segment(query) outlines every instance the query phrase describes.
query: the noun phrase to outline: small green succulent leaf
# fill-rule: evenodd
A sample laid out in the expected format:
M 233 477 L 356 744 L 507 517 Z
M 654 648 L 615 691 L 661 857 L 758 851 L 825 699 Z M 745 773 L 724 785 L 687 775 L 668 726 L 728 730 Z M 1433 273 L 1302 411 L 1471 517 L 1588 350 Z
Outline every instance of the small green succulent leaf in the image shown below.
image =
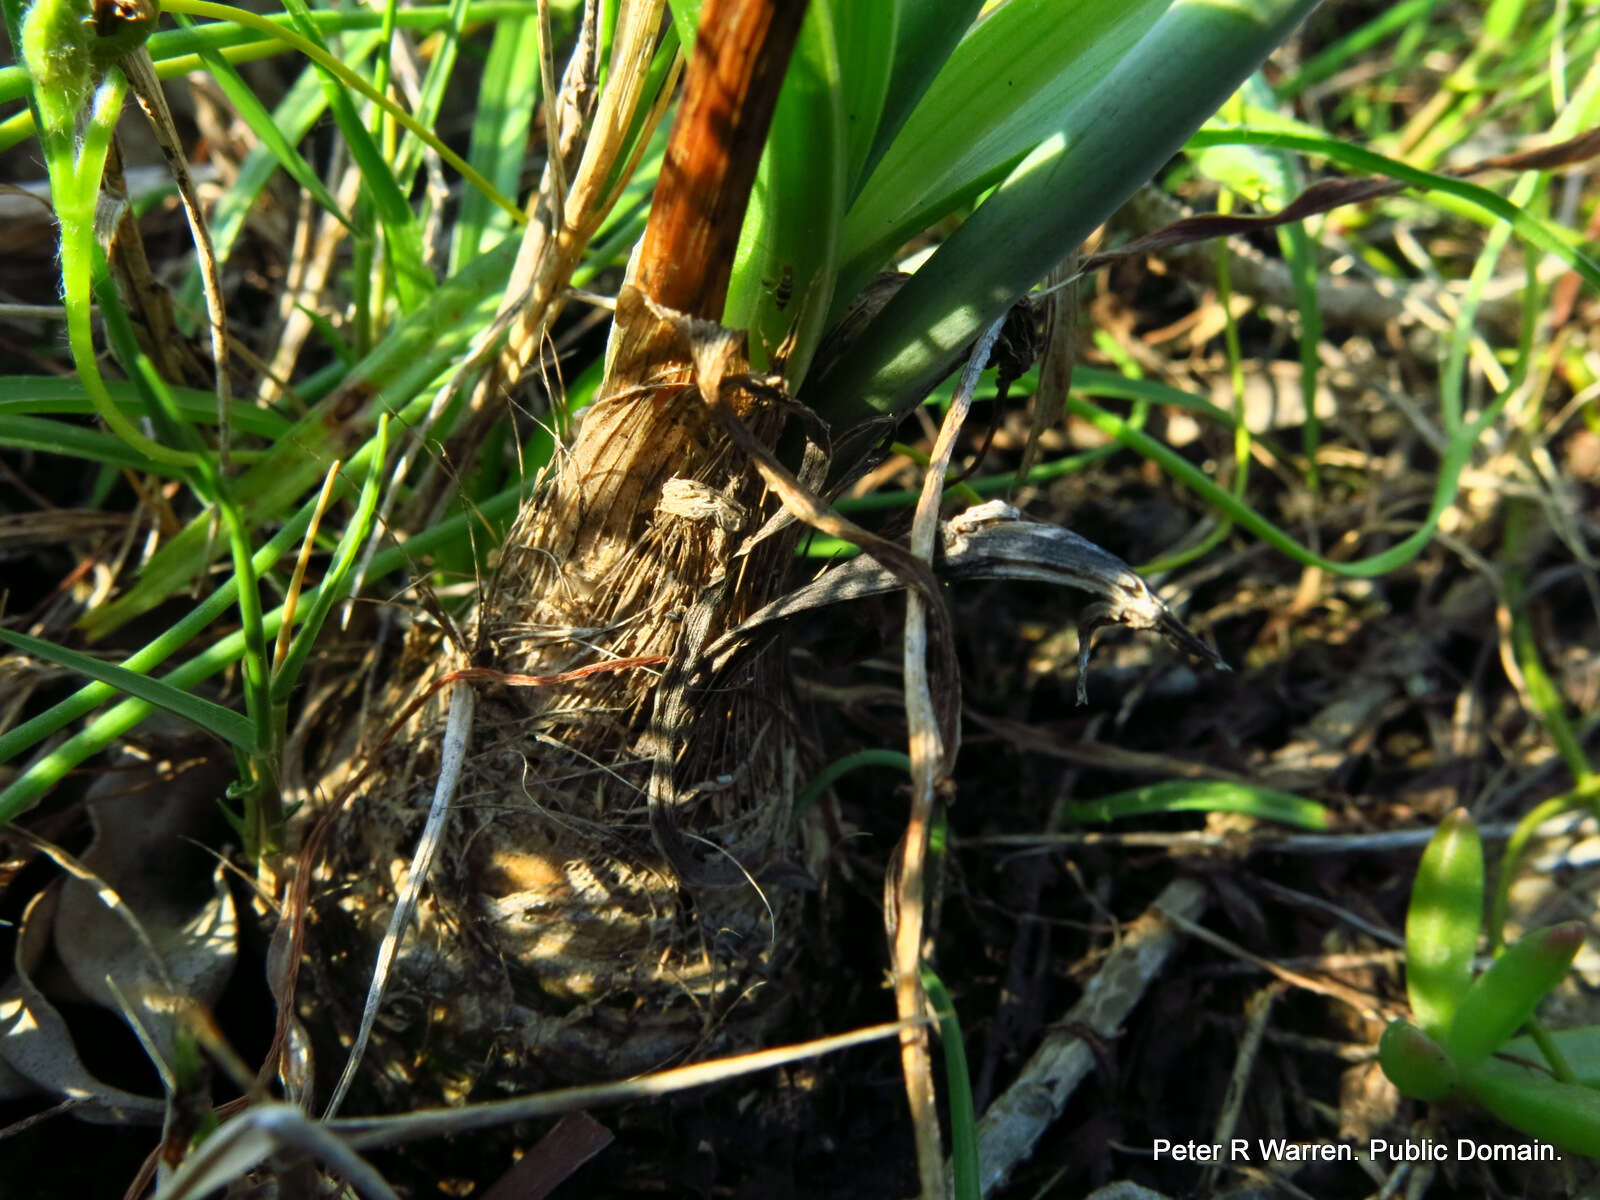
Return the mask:
M 1462 996 L 1443 1043 L 1457 1064 L 1465 1068 L 1486 1059 L 1530 1019 L 1539 1004 L 1565 975 L 1584 938 L 1584 923 L 1573 921 L 1529 933 L 1501 955 Z
M 254 725 L 243 716 L 222 706 L 183 691 L 169 683 L 154 679 L 87 655 L 31 636 L 0 628 L 0 641 L 25 652 L 111 686 L 190 721 L 248 754 L 255 753 L 259 745 Z
M 1600 1158 L 1600 1090 L 1575 1084 L 1562 1083 L 1536 1068 L 1491 1058 L 1461 1071 L 1462 1090 L 1505 1124 L 1529 1136 L 1552 1144 L 1560 1150 Z
M 1405 1095 L 1416 1100 L 1431 1101 L 1439 1099 L 1452 1090 L 1459 1081 L 1458 1072 L 1445 1051 L 1419 1028 L 1405 1020 L 1395 1020 L 1384 1030 L 1379 1043 L 1379 1061 L 1384 1074 Z
M 1475 825 L 1465 810 L 1459 808 L 1447 816 L 1425 850 L 1415 880 L 1406 924 L 1407 986 L 1412 1012 L 1421 1028 L 1434 1037 L 1442 1037 L 1471 981 L 1472 962 L 1481 926 L 1484 900 L 1484 864 L 1482 843 Z

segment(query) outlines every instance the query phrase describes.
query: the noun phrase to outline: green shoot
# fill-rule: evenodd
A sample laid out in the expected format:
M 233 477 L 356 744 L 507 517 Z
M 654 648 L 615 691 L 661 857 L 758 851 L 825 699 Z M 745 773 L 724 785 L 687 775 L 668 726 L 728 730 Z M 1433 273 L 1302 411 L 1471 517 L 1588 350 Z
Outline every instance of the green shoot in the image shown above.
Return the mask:
M 1406 931 L 1408 986 L 1414 1012 L 1425 1028 L 1397 1019 L 1380 1039 L 1379 1060 L 1386 1075 L 1405 1095 L 1428 1102 L 1459 1096 L 1472 1099 L 1514 1129 L 1578 1154 L 1600 1155 L 1600 1091 L 1575 1081 L 1593 1074 L 1594 1029 L 1547 1033 L 1532 1021 L 1537 1008 L 1565 976 L 1585 936 L 1585 926 L 1577 921 L 1530 932 L 1502 953 L 1476 980 L 1471 976 L 1472 958 L 1482 924 L 1483 862 L 1477 830 L 1463 809 L 1442 823 L 1423 856 L 1414 887 Z M 1503 1057 L 1519 1027 L 1531 1028 L 1516 1062 Z M 1552 1074 L 1534 1069 L 1525 1052 L 1535 1048 L 1551 1063 Z M 1567 1064 L 1566 1048 L 1581 1051 L 1581 1074 Z
M 186 720 L 247 754 L 254 754 L 259 748 L 257 731 L 253 723 L 231 710 L 166 683 L 59 645 L 0 627 L 0 641 L 22 651 L 64 667 Z

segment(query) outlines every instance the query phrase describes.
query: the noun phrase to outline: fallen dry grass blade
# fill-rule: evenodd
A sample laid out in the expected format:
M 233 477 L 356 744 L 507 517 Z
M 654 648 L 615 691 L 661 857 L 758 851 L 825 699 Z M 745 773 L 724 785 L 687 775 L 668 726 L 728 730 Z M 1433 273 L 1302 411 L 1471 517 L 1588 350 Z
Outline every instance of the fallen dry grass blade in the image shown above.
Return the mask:
M 155 139 L 174 178 L 193 237 L 208 316 L 218 410 L 218 454 L 221 471 L 227 472 L 230 428 L 228 409 L 231 393 L 227 320 L 219 265 L 197 189 L 181 145 L 171 113 L 147 48 L 143 44 L 123 58 L 119 64 L 128 78 L 132 90 L 151 127 Z
M 539 1094 L 453 1109 L 426 1110 L 395 1117 L 338 1119 L 327 1126 L 345 1136 L 353 1148 L 366 1149 L 429 1137 L 447 1135 L 602 1106 L 648 1100 L 679 1091 L 725 1082 L 734 1078 L 898 1036 L 907 1023 L 896 1021 L 778 1048 L 711 1060 L 618 1082 L 558 1089 Z
M 1043 330 L 1043 343 L 1039 358 L 1039 383 L 1028 407 L 1028 433 L 1015 478 L 1019 481 L 1029 478 L 1042 453 L 1041 439 L 1045 431 L 1054 428 L 1061 419 L 1072 378 L 1073 366 L 1078 354 L 1078 288 L 1073 278 L 1078 272 L 1079 252 L 1073 251 L 1053 268 L 1045 280 Z
M 1244 1034 L 1240 1039 L 1222 1108 L 1214 1127 L 1213 1140 L 1216 1145 L 1230 1144 L 1237 1127 L 1246 1099 L 1249 1081 L 1256 1062 L 1275 1002 L 1288 988 L 1282 980 L 1274 980 L 1258 990 L 1247 1005 Z M 1205 1171 L 1203 1187 L 1208 1192 L 1214 1191 L 1223 1163 L 1214 1163 Z
M 1187 916 L 1177 911 L 1162 909 L 1163 913 L 1182 931 L 1244 962 L 1250 963 L 1283 982 L 1313 993 L 1327 996 L 1344 1002 L 1362 1017 L 1386 1024 L 1392 1013 L 1385 1012 L 1372 995 L 1336 981 L 1320 978 L 1290 969 L 1246 950 L 1241 946 L 1197 924 Z
M 429 872 L 442 835 L 444 823 L 459 783 L 463 761 L 471 738 L 475 696 L 469 683 L 458 682 L 452 693 L 447 724 L 443 738 L 437 782 L 428 817 L 380 947 L 362 1013 L 360 1025 L 345 1066 L 323 1115 L 325 1120 L 336 1115 L 356 1075 L 375 1022 L 393 961 Z
M 958 744 L 959 730 L 953 716 L 958 710 L 959 678 L 954 671 L 954 646 L 947 641 L 940 645 L 941 658 L 950 666 L 938 683 L 946 694 L 943 703 L 936 703 L 928 662 L 928 601 L 917 589 L 908 589 L 903 644 L 903 678 L 912 786 L 911 804 L 886 911 L 897 1011 L 903 1020 L 926 1016 L 928 1005 L 921 978 L 928 839 L 939 789 L 948 785 L 949 768 Z M 911 555 L 930 568 L 938 540 L 939 508 L 955 443 L 964 425 L 979 378 L 1005 322 L 1004 314 L 978 339 L 956 389 L 930 458 L 910 537 Z M 915 1129 L 919 1172 L 924 1198 L 943 1197 L 947 1189 L 927 1027 L 921 1025 L 909 1028 L 901 1036 L 902 1070 Z M 944 607 L 942 595 L 935 606 Z

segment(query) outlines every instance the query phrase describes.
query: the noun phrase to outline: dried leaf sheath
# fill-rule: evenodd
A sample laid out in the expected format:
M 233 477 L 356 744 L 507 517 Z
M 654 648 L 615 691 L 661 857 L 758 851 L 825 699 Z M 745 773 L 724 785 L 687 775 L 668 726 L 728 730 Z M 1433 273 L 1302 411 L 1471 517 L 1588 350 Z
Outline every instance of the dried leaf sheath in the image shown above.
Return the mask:
M 559 687 L 484 695 L 453 821 L 416 931 L 398 954 L 387 1024 L 372 1046 L 387 1075 L 412 1089 L 424 1040 L 431 1044 L 432 1089 L 451 1096 L 504 1071 L 582 1078 L 636 1071 L 742 1033 L 728 1016 L 790 957 L 798 892 L 750 885 L 691 897 L 664 863 L 652 837 L 646 804 L 652 758 L 663 745 L 675 758 L 675 826 L 695 845 L 712 844 L 754 875 L 787 858 L 798 839 L 790 813 L 799 765 L 773 662 L 757 658 L 688 697 L 688 720 L 653 728 L 655 676 L 642 670 L 596 675 Z M 619 302 L 605 385 L 510 535 L 478 613 L 478 664 L 543 676 L 621 657 L 674 655 L 691 611 L 709 641 L 761 608 L 782 584 L 791 542 L 775 536 L 738 560 L 734 554 L 775 507 L 744 454 L 731 447 L 694 388 L 684 340 L 628 287 Z M 803 5 L 712 1 L 704 9 L 702 33 L 636 277 L 638 287 L 700 312 L 719 313 L 737 227 Z M 381 780 L 342 815 L 323 915 L 323 958 L 342 959 L 339 975 L 367 961 L 420 825 L 444 714 L 434 703 L 385 752 Z M 771 445 L 783 423 L 773 401 L 742 392 L 735 410 L 755 435 Z M 425 678 L 457 665 L 435 644 L 418 659 Z M 347 1035 L 356 1005 L 346 984 L 341 1011 L 327 1015 Z M 414 668 L 397 691 L 412 695 L 425 681 Z M 746 1005 L 734 1020 L 772 1012 L 772 1005 Z M 696 106 L 697 88 L 715 85 L 715 102 Z M 754 50 L 715 54 L 726 37 Z M 311 994 L 328 994 L 327 974 Z
M 655 674 L 638 670 L 596 676 L 559 688 L 488 692 L 481 707 L 457 815 L 432 883 L 434 905 L 401 955 L 395 997 L 425 996 L 463 1058 L 509 1065 L 536 1062 L 557 1074 L 584 1077 L 642 1069 L 684 1052 L 724 1027 L 725 1009 L 785 959 L 798 896 L 778 887 L 687 898 L 655 848 L 647 815 Z M 689 610 L 709 602 L 713 633 L 732 628 L 766 602 L 790 545 L 778 537 L 735 564 L 731 556 L 771 509 L 759 482 L 730 447 L 705 438 L 701 402 L 691 389 L 676 388 L 658 409 L 649 393 L 600 405 L 583 424 L 570 459 L 516 533 L 482 613 L 484 651 L 501 669 L 546 675 L 617 657 L 674 653 Z M 693 738 L 676 752 L 679 791 L 698 794 L 675 819 L 686 834 L 724 848 L 754 874 L 786 855 L 797 839 L 789 812 L 800 769 L 773 662 L 767 658 L 740 665 L 715 688 L 694 693 Z M 339 904 L 357 920 L 357 961 L 392 899 L 392 877 L 410 853 L 436 763 L 441 713 L 435 704 L 385 753 L 384 784 L 352 805 L 332 843 L 346 851 L 332 867 Z M 642 415 L 662 435 L 648 448 L 625 436 L 629 419 Z M 679 439 L 678 472 L 649 451 Z M 581 455 L 594 473 L 587 479 L 567 474 Z M 581 1021 L 563 1019 L 574 1003 L 590 1004 Z M 757 428 L 775 428 L 770 414 L 751 414 Z

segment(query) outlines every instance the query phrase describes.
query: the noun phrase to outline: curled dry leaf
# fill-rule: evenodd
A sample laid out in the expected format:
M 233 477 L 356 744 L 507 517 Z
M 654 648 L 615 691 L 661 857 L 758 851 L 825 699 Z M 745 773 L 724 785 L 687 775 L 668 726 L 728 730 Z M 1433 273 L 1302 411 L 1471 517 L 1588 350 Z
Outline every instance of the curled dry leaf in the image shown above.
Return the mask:
M 991 501 L 963 511 L 941 525 L 941 555 L 935 562 L 935 573 L 946 579 L 1005 578 L 1043 582 L 1075 588 L 1097 598 L 1080 617 L 1078 699 L 1083 703 L 1092 632 L 1112 623 L 1159 633 L 1177 648 L 1223 671 L 1229 668 L 1213 648 L 1189 631 L 1131 567 L 1114 555 L 1070 530 L 1026 519 L 1019 511 L 1001 501 Z M 761 627 L 812 608 L 888 592 L 905 584 L 876 560 L 862 556 L 833 567 L 811 582 L 766 605 L 708 649 L 708 656 L 721 662 Z
M 236 959 L 237 925 L 235 909 L 218 863 L 210 872 L 203 868 L 207 853 L 187 839 L 212 816 L 224 776 L 201 769 L 183 773 L 172 785 L 131 796 L 92 795 L 87 804 L 96 836 L 80 861 L 117 895 L 148 936 L 156 960 L 130 936 L 128 919 L 109 908 L 88 881 L 76 877 L 63 882 L 60 909 L 54 926 L 56 951 L 73 980 L 95 1002 L 116 1012 L 121 1007 L 106 978 L 111 978 L 164 1055 L 170 1055 L 175 1027 L 174 1002 L 186 998 L 208 1006 L 226 986 Z
M 237 953 L 237 915 L 220 866 L 204 870 L 205 851 L 189 840 L 212 820 L 226 775 L 225 764 L 208 763 L 165 781 L 152 769 L 136 773 L 152 786 L 130 789 L 129 771 L 105 775 L 92 789 L 86 803 L 95 832 L 91 845 L 74 865 L 72 874 L 32 899 L 19 926 L 13 976 L 0 991 L 0 1060 L 31 1083 L 33 1090 L 86 1100 L 74 1111 L 85 1119 L 112 1122 L 160 1120 L 165 1102 L 124 1091 L 94 1078 L 77 1053 L 71 1030 L 54 1003 L 59 998 L 86 999 L 137 1025 L 166 1064 L 172 1063 L 180 1009 L 187 1001 L 208 1006 L 217 1000 L 232 973 Z
M 19 924 L 12 977 L 0 991 L 0 1056 L 9 1068 L 33 1085 L 29 1090 L 83 1101 L 72 1112 L 83 1120 L 104 1124 L 160 1123 L 165 1110 L 164 1101 L 134 1094 L 101 1081 L 92 1074 L 79 1057 L 68 1024 L 34 980 L 47 958 L 52 924 L 57 909 L 58 889 L 54 884 L 31 900 Z

